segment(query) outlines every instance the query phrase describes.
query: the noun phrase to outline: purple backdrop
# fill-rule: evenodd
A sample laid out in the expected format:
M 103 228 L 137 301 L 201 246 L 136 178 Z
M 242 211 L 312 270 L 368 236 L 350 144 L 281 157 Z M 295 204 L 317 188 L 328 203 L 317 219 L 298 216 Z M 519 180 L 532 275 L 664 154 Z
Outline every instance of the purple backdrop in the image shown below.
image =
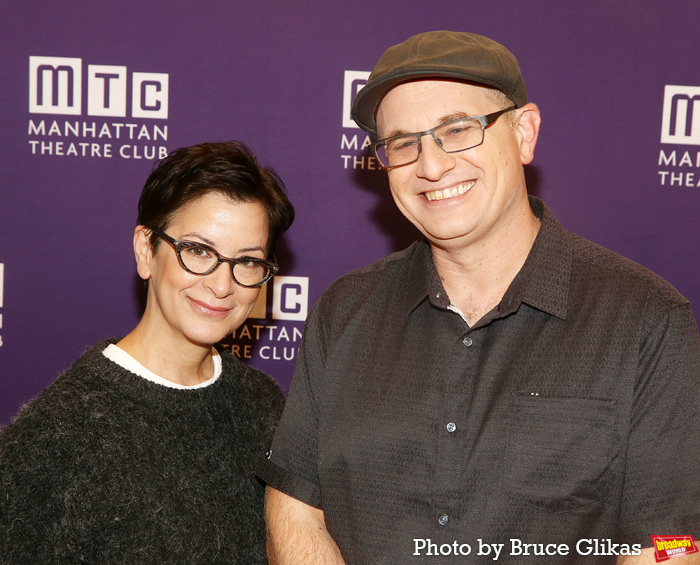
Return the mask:
M 346 3 L 321 1 L 234 3 L 222 0 L 190 2 L 141 1 L 53 3 L 26 0 L 4 3 L 0 31 L 3 67 L 0 142 L 0 424 L 8 422 L 21 404 L 36 395 L 94 341 L 130 332 L 140 317 L 140 296 L 131 247 L 137 198 L 154 160 L 165 151 L 205 141 L 241 139 L 283 176 L 298 216 L 279 255 L 283 276 L 268 288 L 262 308 L 241 330 L 231 344 L 249 362 L 273 375 L 287 389 L 306 312 L 328 284 L 344 273 L 405 246 L 417 235 L 391 203 L 384 176 L 364 151 L 365 135 L 348 123 L 347 103 L 384 48 L 429 28 L 479 32 L 506 44 L 519 58 L 531 100 L 541 107 L 543 124 L 534 164 L 527 171 L 531 191 L 544 199 L 567 228 L 638 261 L 668 279 L 700 309 L 698 206 L 700 202 L 700 107 L 689 113 L 700 91 L 696 42 L 700 4 L 692 0 L 619 0 L 615 2 L 467 2 L 463 0 L 383 2 L 360 0 Z

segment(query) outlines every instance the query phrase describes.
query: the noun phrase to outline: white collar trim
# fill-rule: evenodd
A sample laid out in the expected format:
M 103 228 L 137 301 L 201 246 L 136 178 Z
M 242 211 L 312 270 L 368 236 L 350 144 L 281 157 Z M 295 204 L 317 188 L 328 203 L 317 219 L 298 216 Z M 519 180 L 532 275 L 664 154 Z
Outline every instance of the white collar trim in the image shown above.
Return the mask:
M 214 383 L 221 376 L 222 370 L 222 363 L 220 355 L 217 353 L 212 356 L 214 364 L 214 373 L 211 378 L 199 384 L 187 386 L 175 383 L 157 375 L 148 369 L 140 363 L 129 354 L 115 344 L 110 344 L 103 350 L 103 354 L 109 359 L 127 370 L 147 380 L 170 388 L 191 390 L 206 387 Z

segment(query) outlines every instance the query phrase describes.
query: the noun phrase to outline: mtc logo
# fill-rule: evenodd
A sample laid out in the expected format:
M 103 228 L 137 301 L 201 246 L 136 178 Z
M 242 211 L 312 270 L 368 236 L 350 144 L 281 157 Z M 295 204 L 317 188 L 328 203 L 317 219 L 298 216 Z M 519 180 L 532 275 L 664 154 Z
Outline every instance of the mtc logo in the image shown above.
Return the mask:
M 343 103 L 343 128 L 359 128 L 353 120 L 351 116 L 352 103 L 357 93 L 366 83 L 370 73 L 366 71 L 354 71 L 346 70 L 344 74 Z
M 688 145 L 700 145 L 700 111 L 696 112 L 696 104 L 700 102 L 700 87 L 687 86 L 665 85 L 662 125 L 661 143 Z
M 272 318 L 276 320 L 304 321 L 308 313 L 309 277 L 283 276 L 277 276 L 272 281 Z M 249 318 L 266 319 L 267 291 L 269 284 L 263 287 Z
M 82 115 L 82 58 L 43 57 L 29 56 L 29 112 L 43 114 Z M 129 79 L 126 66 L 87 65 L 87 115 L 94 116 L 127 117 L 127 108 Z M 131 118 L 168 119 L 168 109 L 169 75 L 165 73 L 152 73 L 132 72 L 131 77 Z

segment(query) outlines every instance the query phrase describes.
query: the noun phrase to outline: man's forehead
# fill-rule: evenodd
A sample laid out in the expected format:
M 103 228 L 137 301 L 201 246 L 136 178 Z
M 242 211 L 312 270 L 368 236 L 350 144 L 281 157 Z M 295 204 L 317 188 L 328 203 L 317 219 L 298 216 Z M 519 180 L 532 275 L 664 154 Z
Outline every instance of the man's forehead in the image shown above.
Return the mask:
M 462 117 L 481 114 L 496 108 L 492 93 L 493 89 L 482 85 L 446 79 L 420 79 L 399 84 L 387 92 L 377 108 L 377 126 L 381 137 L 385 137 L 387 128 L 400 131 L 409 131 L 411 127 L 410 122 L 415 118 L 430 120 L 431 126 Z
M 430 90 L 441 93 L 446 93 L 459 92 L 476 96 L 485 96 L 496 90 L 486 85 L 472 82 L 439 77 L 431 78 L 433 77 L 410 80 L 400 83 L 388 90 L 381 102 L 392 93 Z

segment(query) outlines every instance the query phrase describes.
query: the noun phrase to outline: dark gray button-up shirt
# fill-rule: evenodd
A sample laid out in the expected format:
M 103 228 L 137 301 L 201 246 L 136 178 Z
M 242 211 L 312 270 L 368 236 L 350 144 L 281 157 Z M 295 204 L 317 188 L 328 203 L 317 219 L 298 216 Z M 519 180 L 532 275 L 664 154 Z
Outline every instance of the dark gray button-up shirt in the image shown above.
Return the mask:
M 565 231 L 542 203 L 533 198 L 530 205 L 543 224 L 526 262 L 497 307 L 472 327 L 450 308 L 426 241 L 419 241 L 406 250 L 341 278 L 326 291 L 309 316 L 291 391 L 273 445 L 272 456 L 261 465 L 258 474 L 272 486 L 324 511 L 327 526 L 348 563 L 379 564 L 462 562 L 492 562 L 500 543 L 499 563 L 613 563 L 621 549 L 650 545 L 649 534 L 700 534 L 700 341 L 690 306 L 668 283 L 636 264 Z M 523 544 L 543 544 L 542 551 L 557 552 L 548 557 Z

